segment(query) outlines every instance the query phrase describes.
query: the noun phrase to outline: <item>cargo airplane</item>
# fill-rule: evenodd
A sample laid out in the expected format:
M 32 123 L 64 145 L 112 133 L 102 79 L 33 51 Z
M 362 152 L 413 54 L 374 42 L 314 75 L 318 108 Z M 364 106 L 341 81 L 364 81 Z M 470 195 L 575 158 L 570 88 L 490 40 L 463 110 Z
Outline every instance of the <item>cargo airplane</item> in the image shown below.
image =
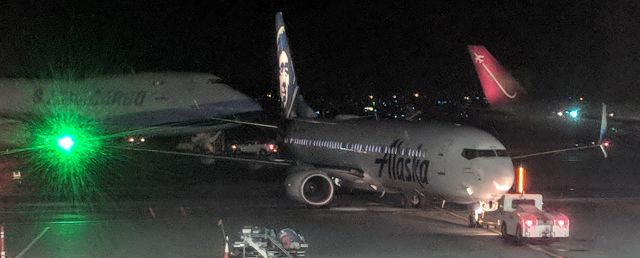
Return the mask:
M 163 73 L 144 73 L 97 77 L 72 80 L 0 79 L 0 148 L 7 154 L 12 149 L 19 149 L 29 144 L 32 137 L 24 132 L 25 126 L 35 119 L 46 119 L 61 110 L 96 121 L 108 135 L 129 136 L 197 136 L 192 138 L 191 145 L 202 145 L 201 149 L 208 149 L 218 135 L 217 131 L 236 125 L 209 120 L 209 117 L 240 117 L 261 111 L 260 106 L 249 97 L 223 83 L 219 77 L 207 73 L 167 72 Z

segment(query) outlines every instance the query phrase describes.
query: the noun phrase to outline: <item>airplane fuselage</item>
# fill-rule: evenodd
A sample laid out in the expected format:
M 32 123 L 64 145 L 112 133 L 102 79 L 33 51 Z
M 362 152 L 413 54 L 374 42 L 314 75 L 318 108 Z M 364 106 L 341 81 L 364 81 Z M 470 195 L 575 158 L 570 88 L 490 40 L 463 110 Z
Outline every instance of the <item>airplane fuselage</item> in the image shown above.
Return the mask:
M 96 120 L 108 131 L 121 131 L 152 126 L 172 125 L 206 120 L 211 117 L 222 117 L 261 110 L 260 106 L 247 96 L 222 83 L 219 78 L 213 75 L 201 73 L 171 73 L 148 73 L 108 76 L 74 80 L 0 79 L 0 120 L 0 125 L 4 128 L 19 128 L 21 119 L 27 119 L 31 116 L 45 116 L 60 110 L 67 110 Z
M 284 143 L 296 160 L 320 168 L 346 170 L 356 170 L 355 174 L 362 173 L 360 182 L 371 190 L 408 193 L 415 192 L 442 197 L 446 200 L 462 204 L 495 200 L 511 188 L 514 178 L 513 165 L 502 144 L 490 134 L 475 128 L 444 123 L 408 123 L 397 121 L 346 121 L 327 123 L 314 123 L 302 121 L 294 121 L 289 126 Z M 479 152 L 484 152 L 479 156 L 472 156 Z

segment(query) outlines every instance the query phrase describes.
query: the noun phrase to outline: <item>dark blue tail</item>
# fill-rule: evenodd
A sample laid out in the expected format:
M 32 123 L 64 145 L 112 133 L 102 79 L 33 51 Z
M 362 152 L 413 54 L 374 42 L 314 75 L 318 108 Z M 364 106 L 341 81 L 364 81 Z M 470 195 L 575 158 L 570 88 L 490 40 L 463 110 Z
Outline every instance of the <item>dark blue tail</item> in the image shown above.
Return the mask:
M 291 119 L 295 117 L 308 118 L 315 118 L 313 112 L 304 101 L 300 93 L 295 73 L 292 56 L 287 37 L 283 17 L 281 12 L 276 13 L 276 34 L 277 48 L 278 72 L 279 92 L 282 104 L 283 116 L 286 119 Z

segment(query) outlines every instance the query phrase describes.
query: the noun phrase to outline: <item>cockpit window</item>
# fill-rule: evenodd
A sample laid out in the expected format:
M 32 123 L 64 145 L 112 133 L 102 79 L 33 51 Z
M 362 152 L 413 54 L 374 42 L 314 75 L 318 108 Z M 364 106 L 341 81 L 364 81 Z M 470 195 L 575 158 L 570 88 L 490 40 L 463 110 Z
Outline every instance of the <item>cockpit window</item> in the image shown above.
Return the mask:
M 478 157 L 492 157 L 497 156 L 493 150 L 477 150 L 478 154 Z
M 461 155 L 465 158 L 469 160 L 479 157 L 507 157 L 508 155 L 506 151 L 507 150 L 495 150 L 491 149 L 487 150 L 467 149 L 463 149 Z
M 463 149 L 463 150 L 461 155 L 467 159 L 471 160 L 477 157 L 477 153 L 476 150 L 470 149 Z

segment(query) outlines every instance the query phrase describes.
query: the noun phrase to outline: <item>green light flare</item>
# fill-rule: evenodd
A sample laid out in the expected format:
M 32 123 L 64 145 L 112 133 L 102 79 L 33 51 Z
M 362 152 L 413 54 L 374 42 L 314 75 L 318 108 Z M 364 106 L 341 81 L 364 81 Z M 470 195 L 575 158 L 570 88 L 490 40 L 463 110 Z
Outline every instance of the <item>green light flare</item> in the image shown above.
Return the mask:
M 39 123 L 35 124 L 32 133 L 33 140 L 32 147 L 35 151 L 36 156 L 34 161 L 42 167 L 55 170 L 57 173 L 66 174 L 76 174 L 82 172 L 92 163 L 99 159 L 101 150 L 104 145 L 101 135 L 102 135 L 95 122 L 91 120 L 70 112 L 57 112 L 52 115 L 47 117 Z
M 63 108 L 57 107 L 50 112 L 47 112 L 35 119 L 31 119 L 25 130 L 29 140 L 28 152 L 26 153 L 27 165 L 31 177 L 39 178 L 40 182 L 44 183 L 42 190 L 44 194 L 53 194 L 53 197 L 68 200 L 81 200 L 98 192 L 97 183 L 100 169 L 112 155 L 106 146 L 108 139 L 95 120 L 83 116 L 70 107 Z
M 63 137 L 58 139 L 58 146 L 62 148 L 66 151 L 70 151 L 74 144 L 74 141 L 72 137 L 70 136 L 63 136 Z

